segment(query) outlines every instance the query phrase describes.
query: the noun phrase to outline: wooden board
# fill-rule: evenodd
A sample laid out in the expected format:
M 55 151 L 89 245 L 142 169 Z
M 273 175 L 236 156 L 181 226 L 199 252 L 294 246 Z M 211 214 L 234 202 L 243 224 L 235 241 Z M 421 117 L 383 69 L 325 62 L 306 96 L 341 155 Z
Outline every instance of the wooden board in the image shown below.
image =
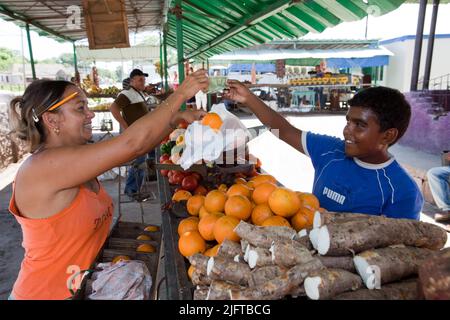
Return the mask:
M 129 38 L 128 25 L 124 0 L 106 0 L 102 1 L 94 0 L 83 0 L 84 15 L 90 49 L 97 49 L 120 48 L 130 47 Z
M 144 262 L 149 270 L 152 277 L 152 286 L 150 294 L 151 298 L 155 297 L 155 292 L 157 288 L 157 276 L 159 261 L 161 246 L 161 233 L 159 225 L 157 232 L 148 232 L 143 230 L 150 225 L 144 224 L 128 222 L 118 222 L 113 228 L 101 251 L 100 251 L 91 268 L 94 269 L 98 263 L 111 262 L 116 256 L 123 255 L 129 256 L 133 260 L 139 260 Z M 80 289 L 73 298 L 74 300 L 87 299 L 92 290 L 92 284 L 91 273 L 83 279 Z M 148 253 L 136 252 L 136 248 L 140 245 L 146 243 L 155 247 L 156 251 L 152 253 Z M 149 241 L 135 239 L 142 234 L 152 237 Z

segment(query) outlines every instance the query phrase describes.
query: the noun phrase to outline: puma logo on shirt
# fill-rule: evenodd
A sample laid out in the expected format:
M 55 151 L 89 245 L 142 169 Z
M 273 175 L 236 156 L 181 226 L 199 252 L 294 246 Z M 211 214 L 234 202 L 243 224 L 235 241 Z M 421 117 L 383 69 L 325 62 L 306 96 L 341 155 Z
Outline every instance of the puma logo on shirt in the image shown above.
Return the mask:
M 323 195 L 326 195 L 326 197 L 342 205 L 344 202 L 346 198 L 346 197 L 326 187 L 324 187 L 323 191 Z

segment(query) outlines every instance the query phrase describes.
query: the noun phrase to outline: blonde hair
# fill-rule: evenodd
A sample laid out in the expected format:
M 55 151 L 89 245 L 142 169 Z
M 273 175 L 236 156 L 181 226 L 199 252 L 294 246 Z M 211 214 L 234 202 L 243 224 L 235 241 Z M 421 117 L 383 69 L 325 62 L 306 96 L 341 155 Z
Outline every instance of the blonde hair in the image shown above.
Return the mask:
M 29 152 L 34 153 L 46 140 L 46 131 L 41 116 L 51 105 L 61 99 L 67 87 L 74 84 L 68 81 L 40 80 L 36 80 L 29 85 L 24 92 L 23 96 L 14 98 L 10 103 L 9 114 L 10 124 L 13 134 L 28 143 Z

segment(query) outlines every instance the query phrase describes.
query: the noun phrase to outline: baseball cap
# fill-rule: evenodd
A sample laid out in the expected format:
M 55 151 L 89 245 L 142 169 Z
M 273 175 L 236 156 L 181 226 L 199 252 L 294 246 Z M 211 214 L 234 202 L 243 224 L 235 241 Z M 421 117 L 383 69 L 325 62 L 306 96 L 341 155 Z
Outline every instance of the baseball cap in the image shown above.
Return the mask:
M 147 73 L 143 73 L 140 69 L 133 69 L 131 72 L 129 77 L 130 79 L 134 77 L 135 76 L 143 76 L 148 77 L 148 74 Z

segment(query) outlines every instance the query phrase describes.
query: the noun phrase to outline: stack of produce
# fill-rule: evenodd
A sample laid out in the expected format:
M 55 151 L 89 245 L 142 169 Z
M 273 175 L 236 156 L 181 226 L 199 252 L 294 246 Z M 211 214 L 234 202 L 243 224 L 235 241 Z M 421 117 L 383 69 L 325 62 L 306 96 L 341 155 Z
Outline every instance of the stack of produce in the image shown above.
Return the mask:
M 231 277 L 240 276 L 246 277 L 255 272 L 259 286 L 263 286 L 263 279 L 270 279 L 270 275 L 265 276 L 265 272 L 273 273 L 275 277 L 287 276 L 295 278 L 286 280 L 287 287 L 277 293 L 269 294 L 265 297 L 261 296 L 261 288 L 246 293 L 248 299 L 281 298 L 300 286 L 291 286 L 306 277 L 305 270 L 315 270 L 322 267 L 322 263 L 308 252 L 312 248 L 304 230 L 312 227 L 314 212 L 320 208 L 317 198 L 313 194 L 297 192 L 277 186 L 275 178 L 266 174 L 260 174 L 246 179 L 237 176 L 234 184 L 228 187 L 224 184 L 210 191 L 206 195 L 200 194 L 189 195 L 179 201 L 186 201 L 186 210 L 191 216 L 180 221 L 178 228 L 180 253 L 191 260 L 191 266 L 188 273 L 194 284 L 203 287 L 211 278 L 214 280 L 234 282 L 221 277 L 222 272 L 215 269 L 232 270 L 237 267 L 240 272 L 229 272 Z M 303 251 L 306 256 L 297 261 L 289 261 L 290 255 L 285 256 L 279 252 L 292 252 Z M 210 260 L 210 271 L 206 272 L 204 263 L 209 256 L 220 260 Z M 248 280 L 240 278 L 233 283 L 248 287 Z M 271 249 L 275 250 L 275 259 L 279 264 L 272 262 Z M 273 239 L 281 241 L 272 249 Z M 300 262 L 310 262 L 304 267 Z M 276 239 L 271 236 L 280 234 Z M 180 196 L 180 190 L 174 194 Z M 297 235 L 298 230 L 303 237 Z M 191 258 L 195 253 L 197 258 Z M 244 299 L 245 295 L 237 298 Z M 199 288 L 200 292 L 206 288 Z M 202 262 L 194 259 L 202 259 Z M 208 298 L 213 299 L 214 295 Z
M 421 222 L 367 216 L 364 222 L 361 217 L 345 222 L 331 222 L 325 226 L 329 229 L 329 238 L 323 236 L 323 231 L 319 234 L 318 241 L 330 243 L 326 255 L 317 254 L 303 231 L 298 232 L 288 227 L 265 227 L 257 226 L 241 221 L 233 231 L 241 239 L 240 244 L 229 240 L 223 241 L 212 253 L 198 254 L 189 257 L 191 266 L 189 274 L 195 287 L 194 299 L 279 299 L 289 296 L 293 297 L 306 296 L 311 299 L 361 299 L 390 300 L 419 299 L 416 278 L 419 266 L 433 258 L 446 241 L 446 231 L 436 226 Z M 339 215 L 335 213 L 325 213 L 323 217 Z M 364 230 L 369 230 L 366 236 L 360 237 Z M 379 230 L 371 235 L 371 230 Z M 351 252 L 357 254 L 352 257 Z
M 90 110 L 95 111 L 109 111 L 111 104 L 110 102 L 104 102 L 106 103 L 101 103 L 94 106 L 95 107 L 90 107 Z
M 420 265 L 430 260 L 446 244 L 447 232 L 435 225 L 417 221 L 354 213 L 335 213 L 324 210 L 314 195 L 280 187 L 274 177 L 267 174 L 235 175 L 233 185 L 223 183 L 211 188 L 202 184 L 202 178 L 193 173 L 175 171 L 166 173 L 171 184 L 181 184 L 183 188 L 176 191 L 172 199 L 186 206 L 189 217 L 181 220 L 178 226 L 178 247 L 180 254 L 190 261 L 188 275 L 195 287 L 194 299 L 278 299 L 303 296 L 312 299 L 418 299 L 417 274 Z M 184 180 L 191 177 L 198 183 L 183 187 Z M 171 159 L 159 159 L 163 162 Z
M 447 234 L 445 230 L 435 225 L 423 222 L 405 219 L 392 219 L 380 216 L 350 213 L 316 213 L 314 217 L 313 228 L 309 233 L 311 243 L 321 257 L 323 263 L 331 269 L 305 279 L 305 291 L 309 298 L 316 299 L 419 299 L 417 288 L 417 277 L 419 266 L 432 258 L 439 250 L 443 248 L 447 240 Z
M 268 175 L 259 175 L 247 181 L 238 177 L 234 186 L 210 191 L 206 196 L 198 195 L 187 197 L 187 210 L 192 216 L 181 221 L 179 227 L 179 251 L 191 264 L 188 273 L 195 287 L 194 299 L 281 299 L 288 296 L 294 297 L 305 296 L 311 299 L 417 299 L 417 269 L 445 245 L 447 237 L 445 230 L 428 223 L 360 214 L 331 213 L 324 210 L 318 211 L 319 204 L 313 195 L 278 187 L 274 178 Z
M 87 75 L 86 78 L 83 78 L 81 83 L 81 87 L 87 94 L 91 96 L 106 95 L 115 96 L 120 93 L 120 89 L 115 86 L 111 86 L 103 89 L 94 81 L 92 79 L 90 75 Z

